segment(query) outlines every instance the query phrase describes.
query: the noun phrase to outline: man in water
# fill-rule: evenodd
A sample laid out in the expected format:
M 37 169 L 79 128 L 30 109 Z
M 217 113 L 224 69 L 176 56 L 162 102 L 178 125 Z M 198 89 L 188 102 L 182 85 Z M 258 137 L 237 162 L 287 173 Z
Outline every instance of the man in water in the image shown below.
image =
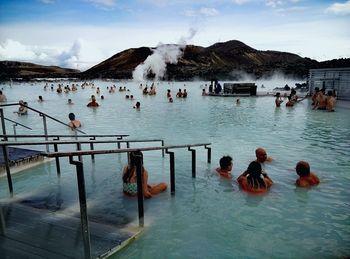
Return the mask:
M 87 107 L 97 107 L 100 105 L 96 102 L 96 98 L 93 94 L 91 97 L 91 103 L 90 101 L 87 105 Z
M 255 150 L 256 157 L 257 159 L 255 160 L 261 164 L 264 164 L 264 162 L 271 162 L 272 160 L 272 158 L 267 156 L 267 154 L 265 150 L 266 149 L 264 149 L 260 147 Z
M 220 159 L 219 164 L 220 162 L 220 168 L 217 168 L 216 170 L 219 175 L 227 179 L 232 179 L 231 170 L 232 172 L 233 165 L 233 161 L 232 157 L 228 156 L 224 156 Z
M 299 176 L 299 177 L 296 181 L 296 185 L 299 187 L 310 187 L 316 185 L 318 185 L 320 182 L 319 178 L 312 172 L 310 172 L 310 166 L 308 162 L 304 161 L 299 161 L 296 166 L 296 172 Z

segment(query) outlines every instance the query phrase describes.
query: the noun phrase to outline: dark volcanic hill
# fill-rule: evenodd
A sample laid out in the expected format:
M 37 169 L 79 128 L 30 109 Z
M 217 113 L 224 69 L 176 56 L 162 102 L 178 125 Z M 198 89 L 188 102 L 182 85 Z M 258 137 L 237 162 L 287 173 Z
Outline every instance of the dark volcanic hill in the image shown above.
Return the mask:
M 7 80 L 15 78 L 21 78 L 24 80 L 35 78 L 49 78 L 72 77 L 78 77 L 80 70 L 62 68 L 57 66 L 44 66 L 31 63 L 24 62 L 10 61 L 0 61 L 0 80 Z
M 177 64 L 167 64 L 167 71 L 164 79 L 186 80 L 196 78 L 209 79 L 214 77 L 221 79 L 234 79 L 238 74 L 232 71 L 242 71 L 257 76 L 255 77 L 267 76 L 275 72 L 276 70 L 290 76 L 304 78 L 308 76 L 308 69 L 322 67 L 318 61 L 307 58 L 303 58 L 295 54 L 275 51 L 260 51 L 250 47 L 239 41 L 233 40 L 222 43 L 217 43 L 206 48 L 192 45 L 188 45 L 183 49 L 183 55 L 179 59 Z M 143 47 L 135 49 L 129 49 L 115 55 L 103 62 L 82 73 L 82 78 L 132 78 L 132 73 L 136 66 L 145 61 L 146 58 L 153 53 L 152 48 Z M 347 60 L 348 65 L 350 67 L 350 61 Z M 151 73 L 148 77 L 152 77 Z

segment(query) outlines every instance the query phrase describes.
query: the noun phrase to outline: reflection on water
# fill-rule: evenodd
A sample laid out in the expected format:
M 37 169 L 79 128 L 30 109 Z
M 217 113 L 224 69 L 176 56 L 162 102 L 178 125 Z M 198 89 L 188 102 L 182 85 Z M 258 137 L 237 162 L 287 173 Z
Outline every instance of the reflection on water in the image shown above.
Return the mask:
M 4 92 L 10 102 L 25 98 L 32 107 L 43 110 L 63 121 L 68 121 L 68 112 L 74 112 L 83 125 L 82 130 L 90 134 L 130 134 L 131 139 L 162 138 L 167 145 L 212 142 L 212 164 L 206 164 L 206 150 L 197 147 L 197 177 L 192 179 L 190 151 L 185 150 L 175 151 L 176 193 L 173 197 L 169 191 L 145 202 L 146 233 L 119 254 L 115 258 L 155 258 L 166 254 L 173 258 L 193 257 L 200 258 L 252 257 L 257 258 L 276 256 L 281 258 L 342 257 L 350 254 L 349 212 L 350 182 L 350 129 L 349 110 L 340 107 L 333 113 L 311 110 L 310 103 L 307 99 L 291 108 L 276 108 L 272 97 L 240 97 L 240 106 L 235 103 L 236 98 L 226 98 L 201 96 L 201 86 L 205 82 L 186 82 L 187 99 L 174 98 L 174 103 L 169 103 L 166 98 L 167 88 L 175 94 L 178 88 L 184 88 L 182 83 L 159 83 L 156 96 L 143 96 L 137 84 L 129 82 L 117 82 L 116 87 L 125 85 L 135 97 L 135 101 L 125 100 L 125 93 L 116 92 L 110 95 L 105 89 L 113 83 L 96 81 L 95 85 L 100 87 L 105 98 L 97 110 L 85 107 L 90 96 L 96 91 L 89 88 L 73 93 L 60 95 L 50 91 L 43 91 L 43 85 L 15 85 L 11 88 L 5 86 Z M 94 163 L 90 157 L 84 157 L 84 168 L 90 218 L 97 221 L 103 220 L 111 224 L 122 225 L 135 220 L 137 216 L 137 204 L 135 199 L 124 197 L 122 193 L 121 174 L 123 166 L 127 163 L 126 155 L 96 156 Z M 50 210 L 60 210 L 73 215 L 79 212 L 76 183 L 75 168 L 65 159 L 61 159 L 61 179 L 57 180 L 54 162 L 17 174 L 14 178 L 15 196 L 23 196 L 23 201 Z M 214 171 L 222 155 L 231 155 L 234 161 L 233 172 L 234 179 L 246 169 L 250 161 L 254 159 L 254 150 L 260 146 L 265 147 L 268 153 L 275 160 L 265 168 L 275 184 L 266 195 L 252 196 L 240 191 L 236 182 L 219 179 Z M 169 181 L 169 159 L 167 155 L 163 158 L 159 152 L 144 152 L 144 163 L 149 172 L 149 182 Z M 307 160 L 322 182 L 318 187 L 307 190 L 296 188 L 294 184 L 296 178 L 295 165 L 298 160 Z M 5 115 L 34 129 L 32 133 L 44 133 L 41 118 L 33 113 L 20 117 L 12 113 L 15 107 L 5 107 Z M 48 126 L 50 134 L 71 132 L 62 126 L 50 121 Z M 2 199 L 9 198 L 6 179 L 2 178 L 0 182 L 0 195 Z M 141 101 L 141 111 L 136 111 L 132 107 L 136 101 Z M 18 128 L 17 134 L 30 134 L 26 130 Z M 45 101 L 41 103 L 36 102 L 38 95 L 42 95 Z M 74 106 L 66 105 L 68 98 L 73 98 Z M 116 148 L 104 144 L 94 148 Z M 7 124 L 8 130 L 13 126 Z M 60 149 L 67 150 L 73 146 Z

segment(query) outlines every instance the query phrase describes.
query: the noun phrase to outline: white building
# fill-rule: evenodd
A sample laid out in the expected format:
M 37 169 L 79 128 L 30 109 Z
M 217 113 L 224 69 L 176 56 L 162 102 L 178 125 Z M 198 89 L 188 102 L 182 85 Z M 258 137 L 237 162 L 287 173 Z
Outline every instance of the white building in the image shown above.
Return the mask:
M 342 100 L 350 100 L 350 67 L 348 68 L 336 68 L 314 69 L 310 69 L 309 74 L 309 90 L 310 94 L 313 94 L 315 88 L 317 87 L 320 89 L 325 88 L 327 95 L 327 91 L 335 89 L 337 94 L 337 99 Z

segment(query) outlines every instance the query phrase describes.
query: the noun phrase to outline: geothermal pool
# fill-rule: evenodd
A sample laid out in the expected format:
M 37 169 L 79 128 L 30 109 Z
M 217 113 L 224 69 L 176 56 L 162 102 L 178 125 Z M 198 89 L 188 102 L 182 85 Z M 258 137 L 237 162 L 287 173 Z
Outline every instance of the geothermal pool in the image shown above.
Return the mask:
M 131 139 L 164 139 L 166 145 L 201 143 L 212 142 L 212 163 L 207 165 L 205 148 L 197 148 L 197 178 L 191 178 L 191 153 L 186 150 L 175 150 L 176 194 L 172 197 L 169 190 L 150 200 L 145 200 L 145 228 L 140 237 L 118 253 L 114 258 L 267 258 L 323 258 L 346 257 L 350 255 L 350 129 L 349 109 L 337 107 L 334 113 L 312 110 L 310 100 L 305 100 L 292 108 L 275 108 L 273 97 L 240 97 L 240 106 L 235 103 L 236 98 L 227 98 L 200 96 L 205 82 L 160 82 L 157 86 L 157 96 L 143 96 L 138 83 L 127 81 L 94 81 L 95 87 L 100 87 L 103 100 L 90 87 L 66 94 L 43 89 L 45 83 L 1 85 L 9 103 L 23 99 L 31 106 L 68 123 L 68 112 L 74 112 L 83 125 L 82 130 L 89 134 L 129 134 Z M 89 157 L 84 158 L 84 163 L 89 219 L 93 220 L 103 214 L 103 218 L 111 224 L 122 225 L 131 222 L 137 224 L 137 201 L 123 196 L 122 189 L 121 172 L 127 161 L 125 154 L 97 155 L 93 164 Z M 79 210 L 74 167 L 65 159 L 61 159 L 61 178 L 58 182 L 54 162 L 44 164 L 13 175 L 14 191 L 17 198 L 32 196 L 42 197 L 31 201 L 74 216 Z M 222 155 L 231 155 L 234 160 L 233 173 L 235 180 L 254 158 L 254 149 L 263 146 L 274 161 L 265 168 L 275 183 L 269 192 L 262 196 L 252 196 L 240 191 L 236 182 L 220 179 L 214 172 Z M 163 158 L 159 151 L 144 152 L 144 163 L 149 172 L 149 182 L 165 181 L 169 184 L 169 159 L 167 155 Z M 322 184 L 311 189 L 295 188 L 295 164 L 300 160 L 307 160 L 320 179 Z M 17 126 L 17 134 L 43 134 L 42 118 L 32 112 L 25 116 L 14 115 L 15 107 L 5 107 L 5 116 L 33 128 L 32 132 Z M 59 124 L 49 121 L 49 134 L 71 134 L 70 130 Z M 0 201 L 9 200 L 7 181 L 3 176 L 0 180 Z M 294 83 L 284 81 L 263 81 L 266 90 Z M 88 99 L 94 93 L 101 106 L 96 109 L 87 108 Z M 108 93 L 106 86 L 127 86 L 129 92 Z M 186 88 L 188 93 L 187 99 L 174 98 L 178 88 Z M 175 103 L 168 103 L 166 96 L 167 89 L 171 89 Z M 136 101 L 141 101 L 141 111 L 136 111 L 133 107 Z M 134 95 L 135 100 L 126 100 L 125 94 Z M 11 133 L 12 125 L 7 123 L 7 134 Z M 43 96 L 44 102 L 37 102 L 39 94 Z M 67 105 L 68 98 L 73 99 L 74 105 Z M 108 144 L 94 147 L 111 148 Z

